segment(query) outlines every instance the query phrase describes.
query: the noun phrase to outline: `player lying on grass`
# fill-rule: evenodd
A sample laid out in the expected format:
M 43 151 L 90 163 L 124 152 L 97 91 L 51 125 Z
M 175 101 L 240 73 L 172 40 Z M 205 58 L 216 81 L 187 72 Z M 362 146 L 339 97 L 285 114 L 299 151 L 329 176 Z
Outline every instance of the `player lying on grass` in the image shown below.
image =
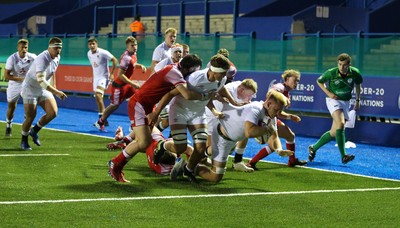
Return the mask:
M 175 163 L 177 156 L 176 151 L 168 151 L 160 158 L 160 162 L 157 164 L 154 163 L 153 158 L 154 150 L 156 147 L 158 142 L 162 140 L 173 140 L 171 139 L 165 139 L 161 132 L 155 127 L 154 127 L 151 134 L 152 140 L 151 144 L 147 148 L 145 151 L 149 167 L 155 172 L 162 175 L 169 175 Z M 111 150 L 120 149 L 125 149 L 126 145 L 135 140 L 135 134 L 132 130 L 129 135 L 125 136 L 124 137 L 122 129 L 123 128 L 119 127 L 116 132 L 116 137 L 115 135 L 116 142 L 110 143 L 107 145 L 107 149 Z M 184 153 L 188 158 L 192 154 L 193 148 L 192 146 L 188 145 L 186 150 Z

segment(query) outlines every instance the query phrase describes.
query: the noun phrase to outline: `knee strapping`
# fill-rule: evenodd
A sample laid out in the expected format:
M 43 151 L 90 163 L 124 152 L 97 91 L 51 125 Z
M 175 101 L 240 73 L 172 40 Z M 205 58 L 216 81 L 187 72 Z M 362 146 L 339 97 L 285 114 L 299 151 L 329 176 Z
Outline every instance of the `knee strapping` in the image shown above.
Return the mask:
M 172 130 L 171 133 L 173 139 L 175 144 L 186 144 L 187 142 L 187 134 L 186 129 L 180 129 L 178 130 Z
M 95 91 L 97 93 L 101 94 L 102 98 L 104 94 L 104 91 L 100 89 L 97 88 Z
M 197 129 L 191 132 L 191 135 L 195 143 L 199 143 L 206 142 L 208 137 L 207 132 L 205 128 L 201 128 Z

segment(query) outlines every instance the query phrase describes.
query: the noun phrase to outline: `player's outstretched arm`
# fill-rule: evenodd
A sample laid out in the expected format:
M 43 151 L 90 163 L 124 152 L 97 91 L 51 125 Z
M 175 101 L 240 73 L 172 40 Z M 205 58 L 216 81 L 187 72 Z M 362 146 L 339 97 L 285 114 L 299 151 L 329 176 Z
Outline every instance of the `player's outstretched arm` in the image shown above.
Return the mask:
M 271 149 L 271 150 L 276 151 L 277 154 L 283 157 L 293 155 L 294 153 L 293 151 L 289 150 L 284 150 L 282 149 L 282 145 L 278 135 L 277 131 L 275 131 L 271 133 L 271 135 L 268 140 L 268 144 Z

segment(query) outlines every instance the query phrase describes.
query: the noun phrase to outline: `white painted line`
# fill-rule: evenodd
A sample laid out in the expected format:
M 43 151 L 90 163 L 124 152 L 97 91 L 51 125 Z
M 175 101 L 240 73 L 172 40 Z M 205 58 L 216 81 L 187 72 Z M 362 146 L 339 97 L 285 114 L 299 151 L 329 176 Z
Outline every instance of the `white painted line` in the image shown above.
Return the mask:
M 27 157 L 44 156 L 68 156 L 71 154 L 0 154 L 0 157 Z
M 336 171 L 334 170 L 324 169 L 313 167 L 307 166 L 296 166 L 296 168 L 300 168 L 316 170 L 326 172 L 333 173 L 344 174 L 352 176 L 362 177 L 372 179 L 383 180 L 387 181 L 400 182 L 400 179 L 381 178 L 381 177 L 370 176 L 359 174 L 352 173 L 348 172 Z M 285 163 L 271 161 L 268 161 L 260 160 L 259 162 L 271 163 L 271 164 L 288 165 Z M 251 159 L 251 158 L 244 157 L 244 159 L 252 160 Z M 233 157 L 232 155 L 229 156 Z
M 278 192 L 264 192 L 246 193 L 224 194 L 219 194 L 197 195 L 186 195 L 170 196 L 136 197 L 112 198 L 83 199 L 76 199 L 54 200 L 45 200 L 23 201 L 0 201 L 0 205 L 30 204 L 39 204 L 62 203 L 89 202 L 108 201 L 125 201 L 148 200 L 173 199 L 192 198 L 208 198 L 245 196 L 273 195 L 283 195 L 306 194 L 331 193 L 356 192 L 386 191 L 393 191 L 400 190 L 400 186 L 395 188 L 377 188 L 355 189 L 349 189 L 327 190 L 322 190 L 300 191 Z

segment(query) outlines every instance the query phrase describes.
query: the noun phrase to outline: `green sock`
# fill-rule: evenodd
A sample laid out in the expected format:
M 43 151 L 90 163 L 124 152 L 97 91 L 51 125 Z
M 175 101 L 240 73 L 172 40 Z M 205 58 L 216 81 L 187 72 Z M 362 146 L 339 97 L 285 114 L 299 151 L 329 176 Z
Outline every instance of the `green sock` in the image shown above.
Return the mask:
M 346 155 L 345 144 L 345 134 L 344 129 L 337 129 L 336 132 L 336 140 L 341 156 L 342 157 Z
M 328 131 L 324 133 L 316 143 L 312 146 L 314 150 L 315 151 L 316 151 L 324 145 L 328 143 L 333 139 L 330 134 L 330 131 Z

